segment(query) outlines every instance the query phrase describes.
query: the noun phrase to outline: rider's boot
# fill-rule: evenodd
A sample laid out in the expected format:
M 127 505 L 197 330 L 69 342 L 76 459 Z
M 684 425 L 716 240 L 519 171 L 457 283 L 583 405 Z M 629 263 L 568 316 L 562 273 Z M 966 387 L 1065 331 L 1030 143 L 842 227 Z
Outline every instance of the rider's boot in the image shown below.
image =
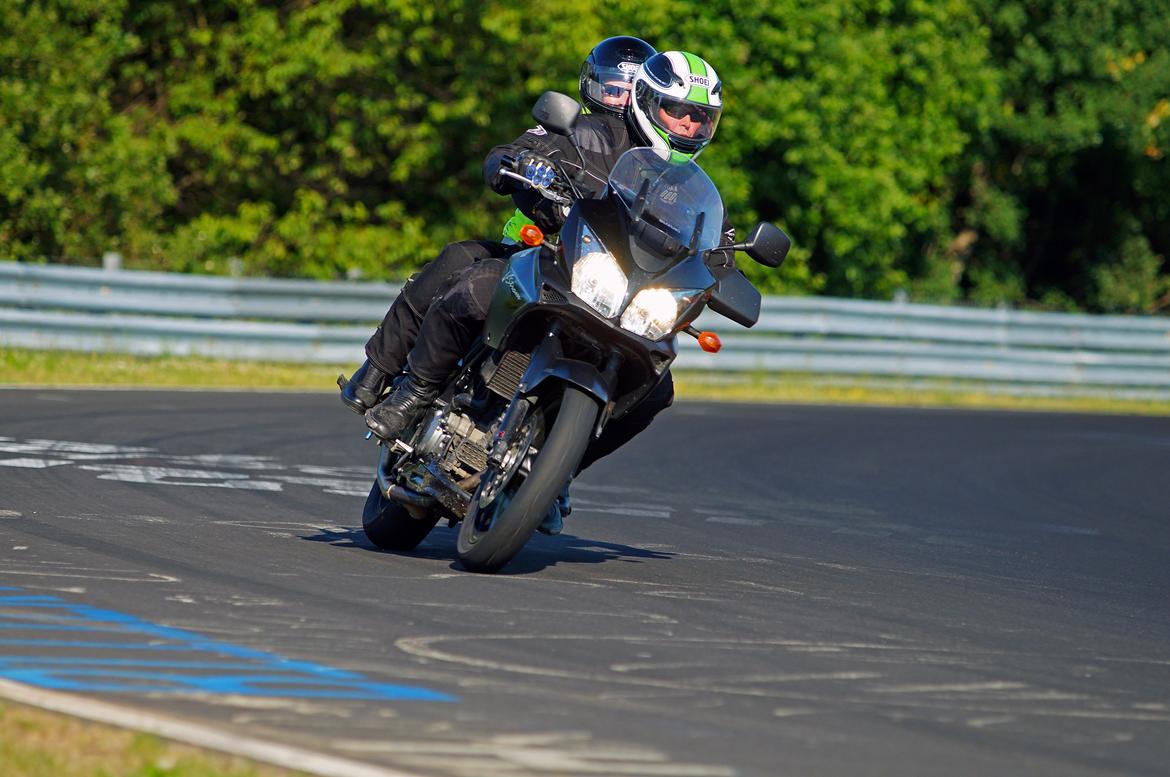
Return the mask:
M 340 374 L 337 381 L 341 391 L 341 402 L 358 414 L 362 414 L 378 403 L 379 399 L 386 388 L 390 376 L 366 360 L 353 374 L 347 381 Z
M 537 530 L 542 533 L 551 536 L 559 535 L 563 529 L 564 520 L 572 511 L 569 493 L 571 478 L 565 485 L 561 493 L 556 499 Z
M 367 411 L 365 415 L 367 425 L 379 438 L 389 441 L 395 440 L 407 429 L 416 422 L 421 414 L 437 397 L 441 388 L 441 384 L 427 381 L 412 373 L 408 372 L 397 384 L 394 390 L 386 400 Z

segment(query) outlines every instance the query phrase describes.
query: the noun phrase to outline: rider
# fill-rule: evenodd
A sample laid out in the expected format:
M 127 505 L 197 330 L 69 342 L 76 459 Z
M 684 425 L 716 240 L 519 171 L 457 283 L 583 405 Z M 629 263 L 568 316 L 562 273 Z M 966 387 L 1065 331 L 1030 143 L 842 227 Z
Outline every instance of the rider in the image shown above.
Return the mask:
M 638 68 L 632 79 L 632 97 L 624 114 L 624 126 L 609 112 L 581 117 L 574 132 L 585 158 L 585 170 L 579 182 L 589 197 L 599 195 L 607 183 L 608 173 L 623 152 L 634 146 L 648 146 L 670 152 L 676 160 L 694 159 L 712 139 L 722 108 L 722 86 L 714 70 L 703 59 L 688 53 L 673 51 L 653 55 Z M 421 322 L 416 341 L 407 358 L 410 368 L 390 396 L 366 413 L 367 425 L 382 439 L 393 440 L 417 420 L 418 415 L 432 402 L 454 368 L 482 330 L 489 303 L 505 266 L 502 258 L 485 258 L 461 273 L 457 281 L 431 304 Z M 485 178 L 496 193 L 512 194 L 519 207 L 547 233 L 560 229 L 566 211 L 538 192 L 499 174 L 501 159 L 506 155 L 520 159 L 522 170 L 527 159 L 540 164 L 559 159 L 564 167 L 579 168 L 569 139 L 548 134 L 538 126 L 510 145 L 494 147 L 485 162 Z M 591 442 L 577 471 L 623 445 L 648 426 L 655 415 L 673 402 L 673 382 L 668 370 L 655 388 L 622 418 L 607 424 L 601 437 Z M 567 504 L 541 528 L 548 533 L 559 533 L 560 516 L 568 513 Z
M 416 343 L 423 318 L 432 302 L 450 288 L 466 269 L 488 257 L 505 258 L 519 248 L 519 229 L 532 220 L 519 208 L 505 226 L 502 241 L 471 240 L 448 244 L 435 260 L 427 264 L 407 281 L 380 324 L 365 346 L 366 360 L 346 382 L 339 377 L 342 402 L 357 413 L 364 414 L 378 403 L 390 382 L 406 365 L 407 354 Z M 616 147 L 629 148 L 622 119 L 629 97 L 631 83 L 639 65 L 657 52 L 648 43 L 635 37 L 617 36 L 602 41 L 593 48 L 582 65 L 579 82 L 579 92 L 587 112 L 598 115 L 599 132 L 607 136 L 598 141 L 603 146 L 616 138 Z M 544 153 L 549 138 L 540 126 L 524 134 L 514 145 Z M 545 201 L 541 196 L 523 197 L 528 209 Z M 617 155 L 601 165 L 606 174 Z

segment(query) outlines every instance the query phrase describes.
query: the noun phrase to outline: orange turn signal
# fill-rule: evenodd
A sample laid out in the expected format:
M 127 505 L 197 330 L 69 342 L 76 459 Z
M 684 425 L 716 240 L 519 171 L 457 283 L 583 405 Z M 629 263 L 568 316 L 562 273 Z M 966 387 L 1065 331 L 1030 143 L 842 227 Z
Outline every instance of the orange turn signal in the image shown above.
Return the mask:
M 527 224 L 520 228 L 519 233 L 520 239 L 525 245 L 532 246 L 536 246 L 542 244 L 544 240 L 544 235 L 541 229 L 534 224 Z
M 722 346 L 720 338 L 714 332 L 704 331 L 699 334 L 697 339 L 702 350 L 709 353 L 716 353 L 720 351 Z

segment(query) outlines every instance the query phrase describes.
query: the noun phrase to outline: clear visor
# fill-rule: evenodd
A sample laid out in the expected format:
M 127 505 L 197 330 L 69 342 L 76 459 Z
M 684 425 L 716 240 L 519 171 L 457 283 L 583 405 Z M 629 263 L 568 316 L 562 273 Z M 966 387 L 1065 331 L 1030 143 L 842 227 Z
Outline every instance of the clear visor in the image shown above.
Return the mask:
M 636 69 L 625 69 L 606 67 L 590 67 L 586 79 L 586 90 L 588 97 L 601 104 L 619 109 L 625 107 L 630 99 L 632 80 Z
M 655 125 L 669 134 L 673 139 L 681 141 L 685 144 L 705 144 L 713 137 L 721 112 L 719 107 L 705 105 L 681 98 L 663 95 L 655 90 L 646 89 L 639 106 Z

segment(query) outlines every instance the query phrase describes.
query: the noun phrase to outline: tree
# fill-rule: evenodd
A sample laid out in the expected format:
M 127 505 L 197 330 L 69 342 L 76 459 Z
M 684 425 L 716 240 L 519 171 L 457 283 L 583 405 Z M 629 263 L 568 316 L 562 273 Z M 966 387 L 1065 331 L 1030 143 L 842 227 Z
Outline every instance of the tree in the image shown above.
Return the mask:
M 903 287 L 919 300 L 1036 303 L 1050 307 L 1149 312 L 1167 305 L 1170 204 L 1165 168 L 1170 142 L 1170 6 L 1154 0 L 937 0 L 781 0 L 755 5 L 732 0 L 599 0 L 583 3 L 446 0 L 424 5 L 403 0 L 178 0 L 168 3 L 83 0 L 30 0 L 0 6 L 0 244 L 7 258 L 94 261 L 106 250 L 120 250 L 130 266 L 220 273 L 239 263 L 252 275 L 402 277 L 452 239 L 496 235 L 511 204 L 483 186 L 481 164 L 486 151 L 531 126 L 530 105 L 546 88 L 575 93 L 579 63 L 593 44 L 611 34 L 639 34 L 659 48 L 692 50 L 713 64 L 724 81 L 725 110 L 716 139 L 699 160 L 720 188 L 733 223 L 746 230 L 757 219 L 773 220 L 792 234 L 795 247 L 781 272 L 746 266 L 751 279 L 771 291 L 883 298 Z
M 121 26 L 125 0 L 78 2 L 12 3 L 0 5 L 0 160 L 0 243 L 6 258 L 27 259 L 47 257 L 67 261 L 87 260 L 155 228 L 167 206 L 177 198 L 157 131 L 140 124 L 141 113 L 117 110 L 112 104 L 113 83 L 110 75 L 119 60 L 131 54 L 140 41 Z
M 1154 310 L 1170 243 L 1170 193 L 1166 189 L 1166 153 L 1170 148 L 1170 53 L 1164 47 L 1170 28 L 1170 5 L 1152 0 L 1006 2 L 979 0 L 980 14 L 991 30 L 990 50 L 1003 75 L 1003 101 L 984 143 L 972 155 L 963 196 L 955 209 L 958 227 L 975 235 L 964 255 L 964 283 L 972 297 L 985 301 L 998 297 L 1014 302 L 1056 296 L 1104 310 L 1135 312 Z
M 750 5 L 736 2 L 703 5 L 705 13 L 691 16 L 678 35 L 710 47 L 726 86 L 725 117 L 704 165 L 717 159 L 716 171 L 734 170 L 732 192 L 744 191 L 748 214 L 777 218 L 794 236 L 794 265 L 781 288 L 854 296 L 886 296 L 917 278 L 943 276 L 932 296 L 953 297 L 958 279 L 931 264 L 939 261 L 928 249 L 950 242 L 949 208 L 953 194 L 951 179 L 970 140 L 986 126 L 995 95 L 995 77 L 986 55 L 985 36 L 969 3 L 964 0 L 848 3 L 784 1 Z

